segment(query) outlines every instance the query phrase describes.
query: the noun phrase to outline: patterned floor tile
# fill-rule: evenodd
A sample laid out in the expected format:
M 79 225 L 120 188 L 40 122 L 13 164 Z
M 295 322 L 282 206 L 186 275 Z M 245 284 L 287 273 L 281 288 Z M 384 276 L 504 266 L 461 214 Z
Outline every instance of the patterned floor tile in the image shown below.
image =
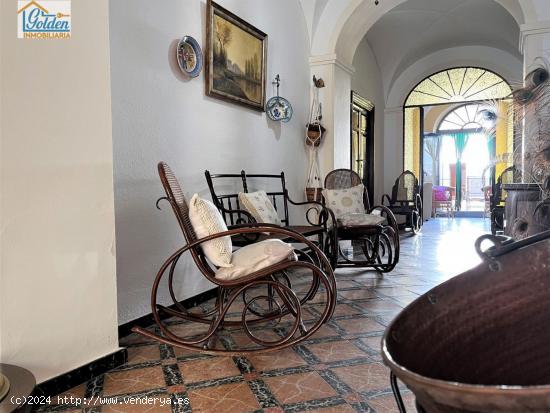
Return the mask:
M 128 348 L 128 364 L 137 364 L 151 361 L 155 361 L 160 360 L 160 350 L 158 344 L 154 344 L 152 345 L 133 347 Z
M 103 392 L 104 395 L 115 395 L 133 393 L 160 388 L 166 386 L 163 371 L 161 367 L 150 367 L 146 368 L 136 369 L 124 371 L 118 371 L 107 373 L 105 377 Z
M 340 335 L 339 334 L 335 329 L 327 325 L 322 325 L 311 337 L 311 339 L 316 339 L 320 338 L 333 337 Z M 308 325 L 308 323 L 305 324 Z
M 361 357 L 367 357 L 366 353 L 361 350 L 348 341 L 342 340 L 344 341 L 337 341 L 317 344 L 309 345 L 308 348 L 322 363 L 344 360 L 353 359 Z
M 169 326 L 168 329 L 171 333 L 179 337 L 191 337 L 205 334 L 209 328 L 207 324 L 195 323 L 191 323 L 185 322 L 187 323 L 183 323 Z
M 351 290 L 340 291 L 339 290 L 338 295 L 339 298 L 343 298 L 349 300 L 360 300 L 372 298 L 376 298 L 378 296 L 374 292 L 364 288 L 359 288 L 361 289 Z
M 348 404 L 342 404 L 340 405 L 324 408 L 308 410 L 307 412 L 310 413 L 355 413 L 356 411 L 355 409 Z
M 383 286 L 385 287 L 377 288 L 376 290 L 376 294 L 383 297 L 396 297 L 403 296 L 414 295 L 414 293 L 404 286 Z
M 348 333 L 353 334 L 358 333 L 362 333 L 377 332 L 384 331 L 385 327 L 381 324 L 371 318 L 363 317 L 355 317 L 357 318 L 341 320 L 336 321 L 337 324 Z
M 241 383 L 229 384 L 219 386 L 190 390 L 188 394 L 192 408 L 193 413 L 222 412 L 241 413 L 257 411 L 261 407 L 247 384 L 244 382 Z
M 123 402 L 119 404 L 112 404 L 106 405 L 101 407 L 101 413 L 171 413 L 172 409 L 170 405 L 163 401 L 158 400 L 155 402 L 151 402 L 140 404 L 137 403 L 133 404 L 127 402 Z
M 347 304 L 338 304 L 335 309 L 334 313 L 334 317 L 338 317 L 354 315 L 363 313 L 361 309 L 355 308 Z
M 201 360 L 197 360 L 182 362 L 179 363 L 179 368 L 182 374 L 185 383 L 191 383 L 212 380 L 239 375 L 241 373 L 231 357 L 216 357 Z
M 377 413 L 399 413 L 393 394 L 389 393 L 384 395 L 371 398 L 367 400 L 367 404 Z M 402 395 L 406 410 L 407 413 L 416 413 L 417 411 L 415 405 L 414 396 L 412 393 L 408 393 Z
M 271 353 L 259 354 L 247 356 L 250 361 L 257 371 L 266 371 L 307 365 L 306 361 L 301 357 L 292 349 L 285 349 L 280 351 Z
M 358 365 L 335 368 L 332 369 L 340 379 L 356 392 L 367 392 L 375 390 L 382 390 L 390 388 L 389 377 L 389 369 L 380 363 L 368 363 Z
M 364 343 L 370 348 L 376 351 L 381 351 L 381 348 L 382 336 L 374 336 L 370 337 L 366 337 L 361 339 L 360 340 Z
M 389 300 L 374 299 L 355 303 L 355 305 L 360 307 L 368 312 L 376 313 L 401 311 L 403 308 L 398 304 L 393 301 Z
M 274 395 L 281 403 L 286 404 L 301 402 L 333 396 L 337 395 L 336 391 L 316 372 L 307 372 L 309 373 L 296 374 L 265 378 L 265 381 Z
M 337 289 L 340 291 L 344 289 L 352 288 L 356 288 L 358 287 L 358 283 L 356 281 L 352 280 L 346 280 L 338 279 L 337 282 Z

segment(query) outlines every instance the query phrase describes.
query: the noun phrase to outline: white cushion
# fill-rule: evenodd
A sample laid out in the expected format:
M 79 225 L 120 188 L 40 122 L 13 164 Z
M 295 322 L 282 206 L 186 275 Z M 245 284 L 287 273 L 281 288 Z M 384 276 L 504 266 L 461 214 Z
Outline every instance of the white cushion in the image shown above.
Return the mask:
M 364 186 L 361 184 L 350 188 L 333 190 L 327 189 L 323 189 L 322 193 L 327 207 L 333 211 L 337 219 L 344 216 L 345 214 L 354 213 L 364 213 L 365 209 L 363 201 Z
M 386 220 L 385 218 L 379 215 L 362 213 L 349 213 L 344 215 L 338 219 L 338 223 L 343 226 L 355 226 L 368 225 L 366 226 L 384 224 Z
M 215 277 L 222 280 L 231 280 L 239 278 L 286 260 L 298 260 L 291 245 L 278 239 L 269 239 L 245 246 L 237 250 L 233 253 L 232 260 L 233 267 L 229 268 L 221 268 L 216 272 Z
M 196 235 L 200 238 L 228 230 L 221 214 L 213 203 L 207 200 L 200 198 L 196 193 L 191 199 L 189 205 L 189 218 Z M 218 267 L 232 267 L 231 261 L 232 257 L 232 244 L 230 236 L 225 236 L 202 243 L 201 247 L 208 260 Z
M 249 193 L 240 192 L 238 195 L 239 200 L 244 209 L 250 213 L 258 223 L 265 223 L 281 225 L 281 221 L 276 210 L 267 195 L 265 191 L 259 191 L 255 192 Z

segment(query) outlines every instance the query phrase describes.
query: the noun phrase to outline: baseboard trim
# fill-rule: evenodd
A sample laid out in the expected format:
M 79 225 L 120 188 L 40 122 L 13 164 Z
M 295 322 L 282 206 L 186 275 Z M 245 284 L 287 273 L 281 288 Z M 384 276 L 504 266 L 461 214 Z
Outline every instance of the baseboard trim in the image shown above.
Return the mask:
M 145 328 L 155 323 L 152 313 L 150 313 L 143 316 L 123 324 L 118 327 L 118 332 L 119 340 L 124 337 L 128 336 L 130 334 L 133 327 L 137 326 Z M 180 304 L 187 309 L 201 304 L 217 296 L 217 287 L 211 289 L 181 301 Z M 177 310 L 176 306 L 174 304 L 168 307 Z M 165 317 L 169 318 L 171 316 L 166 316 L 161 314 L 161 318 Z
M 35 395 L 54 396 L 64 392 L 91 379 L 126 363 L 127 361 L 127 348 L 121 348 L 116 351 L 68 372 L 48 380 L 37 385 L 35 389 Z
M 36 386 L 34 394 L 46 396 L 55 396 L 90 380 L 126 363 L 127 361 L 127 348 L 119 348 L 121 349 L 107 355 L 68 372 L 43 382 Z M 154 323 L 152 312 L 139 318 L 118 326 L 119 339 L 128 335 L 131 333 L 131 328 L 135 326 L 147 327 Z M 201 304 L 217 296 L 218 288 L 214 288 L 179 302 L 186 308 L 190 308 Z M 169 307 L 176 309 L 176 305 L 173 305 Z

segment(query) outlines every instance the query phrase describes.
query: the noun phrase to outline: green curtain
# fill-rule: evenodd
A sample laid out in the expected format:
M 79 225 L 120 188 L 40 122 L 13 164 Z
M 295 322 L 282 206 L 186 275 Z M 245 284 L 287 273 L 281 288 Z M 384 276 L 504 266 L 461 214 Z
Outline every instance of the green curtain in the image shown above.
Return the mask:
M 424 136 L 424 141 L 425 149 L 432 159 L 432 176 L 434 185 L 439 185 L 439 166 L 441 149 L 442 139 L 441 135 L 434 133 Z
M 494 134 L 494 133 L 487 136 L 487 146 L 490 159 L 492 160 L 495 158 L 496 150 L 496 138 Z
M 462 132 L 451 133 L 450 135 L 453 139 L 455 144 L 456 156 L 455 174 L 456 178 L 456 199 L 455 204 L 457 210 L 461 210 L 460 209 L 462 198 L 462 173 L 461 162 L 463 153 L 466 146 L 468 142 L 469 134 L 461 131 Z
M 487 145 L 490 161 L 490 165 L 492 165 L 489 169 L 490 173 L 489 178 L 489 182 L 491 185 L 495 178 L 494 177 L 495 166 L 496 150 L 496 137 L 494 133 L 493 133 L 488 136 L 487 137 Z M 483 182 L 483 186 L 487 183 Z

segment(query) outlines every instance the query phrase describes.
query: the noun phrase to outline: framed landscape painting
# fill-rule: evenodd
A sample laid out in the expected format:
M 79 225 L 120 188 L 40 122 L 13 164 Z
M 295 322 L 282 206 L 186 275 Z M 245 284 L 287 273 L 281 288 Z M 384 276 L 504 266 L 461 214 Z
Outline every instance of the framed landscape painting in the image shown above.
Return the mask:
M 205 76 L 206 82 L 206 95 L 241 104 L 260 111 L 264 111 L 265 99 L 266 66 L 267 50 L 267 35 L 214 2 L 209 0 L 207 4 L 207 31 L 206 66 Z

